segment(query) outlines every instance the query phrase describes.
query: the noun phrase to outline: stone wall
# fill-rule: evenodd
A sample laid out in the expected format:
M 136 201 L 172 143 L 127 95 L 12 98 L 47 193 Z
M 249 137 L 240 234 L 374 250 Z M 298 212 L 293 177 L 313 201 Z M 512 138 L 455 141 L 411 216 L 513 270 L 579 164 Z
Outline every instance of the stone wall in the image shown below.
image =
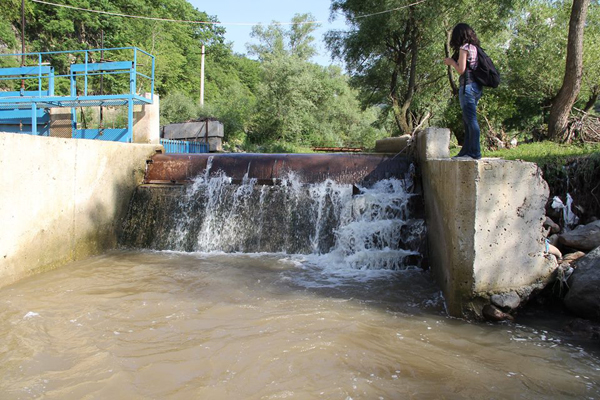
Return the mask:
M 32 273 L 55 267 L 102 252 L 115 246 L 118 230 L 125 215 L 133 190 L 143 179 L 147 160 L 161 147 L 156 145 L 115 143 L 113 142 L 42 137 L 20 134 L 0 133 L 0 226 L 0 286 L 5 286 Z
M 453 160 L 449 158 L 448 144 L 451 132 L 447 129 L 431 128 L 418 133 L 416 143 L 422 176 L 427 219 L 430 265 L 443 291 L 450 314 L 457 317 L 478 318 L 492 294 L 514 292 L 523 298 L 528 296 L 533 288 L 543 284 L 556 268 L 556 260 L 545 253 L 542 229 L 545 213 L 545 205 L 548 198 L 548 186 L 542 178 L 539 168 L 533 163 L 495 159 L 467 160 Z

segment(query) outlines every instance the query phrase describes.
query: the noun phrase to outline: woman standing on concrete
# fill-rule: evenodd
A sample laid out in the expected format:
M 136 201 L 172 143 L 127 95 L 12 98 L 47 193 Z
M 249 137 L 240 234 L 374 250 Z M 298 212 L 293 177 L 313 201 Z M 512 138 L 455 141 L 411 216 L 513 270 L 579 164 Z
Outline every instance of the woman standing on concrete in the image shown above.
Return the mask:
M 465 131 L 464 143 L 457 157 L 477 159 L 481 159 L 480 138 L 480 128 L 477 119 L 477 104 L 482 94 L 482 86 L 471 78 L 471 71 L 477 68 L 477 50 L 480 45 L 479 39 L 473 29 L 468 25 L 464 23 L 459 23 L 454 28 L 451 35 L 450 45 L 455 51 L 453 58 L 446 58 L 443 63 L 454 68 L 460 76 L 460 80 L 459 97 Z

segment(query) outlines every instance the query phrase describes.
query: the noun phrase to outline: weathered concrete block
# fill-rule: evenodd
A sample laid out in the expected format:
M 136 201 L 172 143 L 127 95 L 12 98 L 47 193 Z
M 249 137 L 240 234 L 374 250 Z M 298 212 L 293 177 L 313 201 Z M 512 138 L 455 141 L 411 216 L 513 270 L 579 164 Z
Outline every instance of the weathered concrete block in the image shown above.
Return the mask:
M 181 123 L 170 124 L 163 127 L 163 136 L 165 139 L 188 140 L 194 140 L 201 139 L 205 137 L 211 138 L 212 137 L 224 138 L 224 132 L 223 125 L 220 121 L 212 120 L 207 121 L 203 121 L 197 122 L 197 121 Z
M 446 128 L 428 128 L 416 133 L 416 155 L 419 161 L 424 161 L 430 159 L 449 158 L 450 130 Z
M 133 143 L 156 144 L 160 144 L 160 117 L 159 113 L 160 109 L 160 100 L 159 95 L 154 94 L 152 104 L 146 104 L 141 106 L 140 112 L 136 113 L 136 120 L 133 129 Z M 150 94 L 146 93 L 146 97 L 150 98 Z
M 221 152 L 223 151 L 222 144 L 222 139 L 219 137 L 210 137 L 208 138 L 209 150 L 211 152 Z
M 439 150 L 430 152 L 421 146 L 421 166 L 428 227 L 428 241 L 430 264 L 443 291 L 451 316 L 480 317 L 482 307 L 492 294 L 512 291 L 519 292 L 548 278 L 557 266 L 555 258 L 544 254 L 545 246 L 542 235 L 542 225 L 545 219 L 545 206 L 549 193 L 548 186 L 542 178 L 539 168 L 533 163 L 492 159 L 457 161 L 446 158 L 430 158 L 427 154 L 438 156 L 444 151 Z M 420 145 L 427 147 L 428 137 L 419 136 Z M 434 139 L 442 137 L 442 130 L 433 129 Z M 421 135 L 427 135 L 429 130 L 425 130 Z
M 411 141 L 411 135 L 403 135 L 399 137 L 393 137 L 381 139 L 376 141 L 375 152 L 380 153 L 394 153 L 394 154 L 407 151 L 407 149 Z

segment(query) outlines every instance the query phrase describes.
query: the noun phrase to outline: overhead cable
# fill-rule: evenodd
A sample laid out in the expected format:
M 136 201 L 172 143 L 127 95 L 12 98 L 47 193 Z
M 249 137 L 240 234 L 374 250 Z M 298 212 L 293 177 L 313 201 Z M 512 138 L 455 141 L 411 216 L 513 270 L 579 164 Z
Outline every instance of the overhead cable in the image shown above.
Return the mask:
M 196 20 L 183 20 L 133 15 L 84 8 L 63 4 L 54 3 L 42 0 L 29 0 L 33 2 L 46 5 L 71 9 L 81 11 L 128 18 L 132 18 L 157 21 L 206 25 L 241 26 L 252 26 L 259 25 L 262 23 L 232 22 L 200 21 Z M 420 1 L 400 7 L 383 11 L 353 17 L 354 20 L 397 11 L 423 3 L 428 0 L 420 0 Z M 326 23 L 329 21 L 320 21 L 315 20 L 311 21 L 291 22 L 273 22 L 269 25 L 301 25 Z

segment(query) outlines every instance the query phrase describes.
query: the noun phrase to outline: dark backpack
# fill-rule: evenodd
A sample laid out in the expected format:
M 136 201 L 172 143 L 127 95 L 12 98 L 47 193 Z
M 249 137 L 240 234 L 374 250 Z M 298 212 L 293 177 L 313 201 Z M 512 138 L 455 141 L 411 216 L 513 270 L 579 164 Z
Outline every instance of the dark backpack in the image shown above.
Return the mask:
M 499 74 L 490 58 L 484 51 L 481 47 L 477 46 L 477 55 L 478 65 L 476 69 L 472 69 L 467 61 L 467 67 L 470 71 L 472 80 L 484 86 L 493 88 L 497 88 L 500 82 L 500 78 Z

